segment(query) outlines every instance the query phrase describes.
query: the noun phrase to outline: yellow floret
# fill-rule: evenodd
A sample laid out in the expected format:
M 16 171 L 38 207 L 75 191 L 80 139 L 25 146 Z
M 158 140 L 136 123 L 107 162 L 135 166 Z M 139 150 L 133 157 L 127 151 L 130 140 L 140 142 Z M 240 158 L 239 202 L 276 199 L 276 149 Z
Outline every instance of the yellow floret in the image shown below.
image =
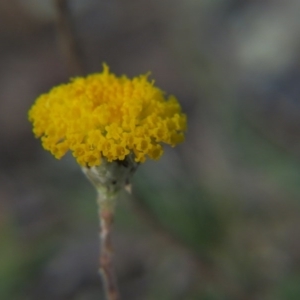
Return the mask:
M 136 162 L 144 162 L 146 158 L 159 159 L 163 152 L 162 143 L 174 146 L 183 141 L 186 128 L 186 116 L 182 112 L 177 99 L 173 96 L 166 98 L 163 92 L 150 81 L 147 74 L 130 79 L 125 76 L 118 77 L 109 72 L 109 67 L 105 65 L 102 73 L 93 74 L 84 78 L 80 77 L 72 79 L 70 83 L 61 85 L 40 96 L 29 111 L 29 119 L 33 124 L 33 131 L 36 137 L 41 137 L 43 147 L 59 159 L 70 150 L 80 165 L 85 166 L 98 166 L 101 162 L 101 157 L 105 157 L 109 161 L 124 160 L 127 154 L 134 153 Z

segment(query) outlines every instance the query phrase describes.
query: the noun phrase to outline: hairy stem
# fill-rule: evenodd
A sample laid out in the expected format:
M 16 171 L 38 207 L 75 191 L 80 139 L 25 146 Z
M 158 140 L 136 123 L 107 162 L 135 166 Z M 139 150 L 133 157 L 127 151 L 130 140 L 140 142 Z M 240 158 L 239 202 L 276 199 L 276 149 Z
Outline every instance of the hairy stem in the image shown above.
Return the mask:
M 101 225 L 100 234 L 100 240 L 101 244 L 100 253 L 100 272 L 102 276 L 105 291 L 107 300 L 118 300 L 120 299 L 113 267 L 113 251 L 111 239 L 113 221 L 114 217 L 114 210 L 107 208 L 101 209 L 99 214 L 100 218 L 100 227 Z
M 115 277 L 113 266 L 113 252 L 111 239 L 113 222 L 116 203 L 116 199 L 119 193 L 124 187 L 128 187 L 132 176 L 138 165 L 134 160 L 134 157 L 128 155 L 124 161 L 119 161 L 109 162 L 103 157 L 100 166 L 92 167 L 83 167 L 82 169 L 84 173 L 97 190 L 98 196 L 97 202 L 99 207 L 100 227 L 100 240 L 101 244 L 100 253 L 100 272 L 103 278 L 103 283 L 106 294 L 107 300 L 119 300 L 120 298 Z

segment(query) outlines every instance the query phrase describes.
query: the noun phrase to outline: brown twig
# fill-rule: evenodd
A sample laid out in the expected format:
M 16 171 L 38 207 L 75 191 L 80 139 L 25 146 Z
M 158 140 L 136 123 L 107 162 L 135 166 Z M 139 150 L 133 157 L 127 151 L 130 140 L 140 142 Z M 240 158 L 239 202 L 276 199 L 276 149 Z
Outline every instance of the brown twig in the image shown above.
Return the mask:
M 100 240 L 101 244 L 100 255 L 100 272 L 102 276 L 103 280 L 104 287 L 107 299 L 108 300 L 119 300 L 120 298 L 115 277 L 113 266 L 113 252 L 111 240 L 112 226 L 113 225 L 114 213 L 112 210 L 101 209 L 99 214 L 100 216 Z
M 68 67 L 72 75 L 82 75 L 84 72 L 82 53 L 79 43 L 75 38 L 74 29 L 72 25 L 72 19 L 70 10 L 68 0 L 54 0 L 55 5 L 57 13 L 57 24 L 61 47 L 64 54 L 66 58 Z

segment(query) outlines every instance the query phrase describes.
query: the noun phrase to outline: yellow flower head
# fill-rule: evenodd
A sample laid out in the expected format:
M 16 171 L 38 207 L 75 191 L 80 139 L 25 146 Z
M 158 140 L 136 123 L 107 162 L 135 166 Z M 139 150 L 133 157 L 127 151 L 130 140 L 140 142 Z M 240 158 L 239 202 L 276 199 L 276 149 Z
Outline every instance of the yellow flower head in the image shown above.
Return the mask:
M 182 113 L 180 105 L 174 96 L 164 97 L 164 93 L 149 80 L 147 75 L 143 75 L 130 79 L 125 76 L 118 77 L 109 72 L 109 68 L 105 64 L 103 72 L 83 77 L 74 78 L 71 82 L 54 88 L 48 93 L 41 95 L 29 111 L 29 119 L 33 124 L 33 131 L 36 137 L 41 137 L 43 147 L 59 159 L 70 149 L 80 166 L 96 166 L 101 164 L 101 157 L 105 157 L 107 161 L 124 160 L 128 154 L 133 153 L 136 162 L 144 162 L 146 158 L 159 159 L 163 152 L 162 143 L 174 146 L 184 140 L 183 132 L 186 128 L 186 116 Z

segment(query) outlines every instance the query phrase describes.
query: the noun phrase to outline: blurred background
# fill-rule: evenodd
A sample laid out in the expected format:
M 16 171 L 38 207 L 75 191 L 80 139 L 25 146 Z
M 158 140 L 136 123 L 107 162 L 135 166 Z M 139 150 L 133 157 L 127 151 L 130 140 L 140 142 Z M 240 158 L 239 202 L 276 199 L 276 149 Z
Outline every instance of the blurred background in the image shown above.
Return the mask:
M 47 0 L 12 0 L 0 1 L 0 300 L 66 300 L 86 300 L 103 299 L 102 286 L 98 274 L 98 218 L 94 190 L 70 155 L 58 161 L 42 148 L 39 141 L 34 138 L 27 117 L 28 110 L 39 94 L 81 72 L 85 74 L 102 70 L 102 62 L 106 62 L 115 74 L 133 76 L 150 71 L 157 85 L 170 94 L 176 95 L 188 117 L 186 141 L 175 149 L 166 148 L 163 158 L 157 162 L 148 161 L 139 168 L 133 183 L 133 197 L 123 193 L 119 199 L 114 234 L 115 262 L 122 299 L 141 300 L 218 300 L 229 299 L 300 300 L 300 216 L 300 4 L 299 0 L 243 0 L 151 0 L 72 0 L 67 11 L 76 39 L 75 51 L 80 59 L 79 63 L 68 54 L 66 36 L 63 29 L 64 21 L 57 5 L 61 1 Z

